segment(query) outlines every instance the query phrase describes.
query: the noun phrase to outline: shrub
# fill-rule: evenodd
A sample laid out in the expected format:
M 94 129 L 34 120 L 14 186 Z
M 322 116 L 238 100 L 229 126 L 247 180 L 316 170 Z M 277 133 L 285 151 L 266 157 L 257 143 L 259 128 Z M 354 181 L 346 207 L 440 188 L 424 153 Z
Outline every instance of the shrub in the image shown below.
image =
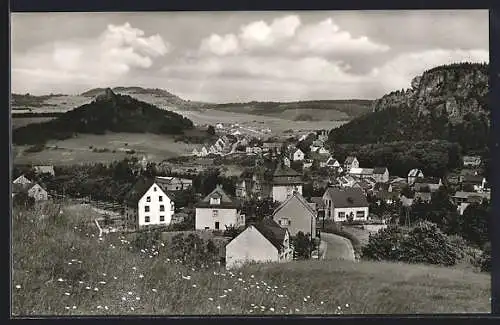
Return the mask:
M 484 247 L 483 253 L 481 256 L 480 261 L 480 265 L 481 271 L 486 272 L 491 272 L 492 267 L 491 254 L 491 245 L 490 243 L 486 243 Z
M 18 207 L 23 207 L 30 208 L 34 206 L 35 202 L 35 201 L 33 197 L 29 197 L 28 194 L 24 192 L 19 192 L 21 193 L 16 194 L 13 199 L 13 206 Z
M 314 251 L 313 243 L 309 234 L 306 235 L 301 231 L 297 233 L 296 237 L 292 239 L 293 243 L 295 256 L 299 259 L 309 259 L 311 253 L 313 249 Z
M 373 260 L 380 260 L 397 261 L 399 254 L 399 249 L 398 245 L 403 237 L 402 229 L 396 226 L 390 226 L 380 230 L 374 234 L 370 234 L 368 244 L 362 248 L 362 257 Z

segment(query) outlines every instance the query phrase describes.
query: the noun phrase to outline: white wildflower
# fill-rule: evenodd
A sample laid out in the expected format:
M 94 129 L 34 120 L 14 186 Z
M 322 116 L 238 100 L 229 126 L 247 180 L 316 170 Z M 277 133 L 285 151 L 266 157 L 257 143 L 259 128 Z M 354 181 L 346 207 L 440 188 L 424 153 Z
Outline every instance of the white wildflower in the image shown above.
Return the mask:
M 323 305 L 324 303 L 324 301 L 321 301 L 320 304 Z
M 295 311 L 297 312 L 301 311 L 297 308 L 295 308 Z
M 349 304 L 347 302 L 345 305 L 346 308 L 349 308 Z
M 232 292 L 232 289 L 227 289 L 228 292 Z
M 126 301 L 126 297 L 122 297 L 122 299 L 121 297 L 122 301 Z
M 304 298 L 303 301 L 306 302 L 308 301 L 307 298 Z
M 65 309 L 68 310 L 71 308 L 68 306 L 66 306 Z
M 208 298 L 209 301 L 213 301 L 214 299 L 211 297 Z
M 138 302 L 141 298 L 140 297 L 136 297 L 136 299 Z
M 97 291 L 100 290 L 96 287 L 94 287 L 94 291 Z
M 157 289 L 153 288 L 152 291 L 156 293 L 157 291 Z
M 276 311 L 275 310 L 272 306 L 269 310 L 272 312 Z
M 134 307 L 130 307 L 132 311 L 134 311 Z
M 128 294 L 130 295 L 134 294 L 133 293 L 129 291 Z
M 134 266 L 134 267 L 131 268 L 134 270 L 134 271 L 138 269 Z
M 64 279 L 60 278 L 56 281 L 60 282 L 64 282 Z
M 72 309 L 75 309 L 78 308 L 74 305 L 73 304 Z
M 82 281 L 77 282 L 80 284 L 81 284 L 85 283 Z
M 105 277 L 108 275 L 105 273 L 101 274 Z
M 103 285 L 107 283 L 104 281 L 100 281 L 99 284 L 103 284 Z
M 21 289 L 21 285 L 17 284 L 19 285 L 16 285 L 16 289 Z
M 225 294 L 218 297 L 223 298 L 224 298 L 228 295 Z
M 186 280 L 190 280 L 191 278 L 191 276 L 187 275 L 189 276 L 183 276 L 182 274 L 182 278 Z
M 193 284 L 192 287 L 195 288 L 198 286 L 195 284 Z
M 70 296 L 70 293 L 68 292 L 63 293 L 67 296 Z
M 97 309 L 102 309 L 102 307 L 103 306 L 99 305 L 98 304 Z
M 217 309 L 220 310 L 221 308 L 221 306 L 217 306 Z
M 90 290 L 91 288 L 92 287 L 86 286 L 85 289 Z
M 115 280 L 119 279 L 115 276 L 113 276 L 113 279 Z
M 72 265 L 72 263 L 70 262 L 68 262 L 68 265 Z

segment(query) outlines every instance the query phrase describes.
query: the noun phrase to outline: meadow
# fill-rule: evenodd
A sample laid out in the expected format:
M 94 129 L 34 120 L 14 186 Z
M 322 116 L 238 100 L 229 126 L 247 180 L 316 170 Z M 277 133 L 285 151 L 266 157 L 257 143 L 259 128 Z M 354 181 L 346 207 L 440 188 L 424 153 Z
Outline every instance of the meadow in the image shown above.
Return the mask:
M 326 261 L 299 261 L 282 264 L 253 264 L 231 272 L 218 268 L 193 268 L 166 257 L 170 243 L 161 241 L 160 245 L 138 250 L 123 236 L 117 233 L 98 238 L 97 229 L 91 224 L 92 214 L 84 209 L 72 210 L 62 206 L 49 204 L 29 211 L 15 208 L 13 214 L 12 250 L 13 258 L 12 289 L 12 311 L 15 316 L 56 315 L 248 315 L 260 315 L 393 314 L 490 312 L 490 275 L 461 270 L 431 266 L 373 262 Z

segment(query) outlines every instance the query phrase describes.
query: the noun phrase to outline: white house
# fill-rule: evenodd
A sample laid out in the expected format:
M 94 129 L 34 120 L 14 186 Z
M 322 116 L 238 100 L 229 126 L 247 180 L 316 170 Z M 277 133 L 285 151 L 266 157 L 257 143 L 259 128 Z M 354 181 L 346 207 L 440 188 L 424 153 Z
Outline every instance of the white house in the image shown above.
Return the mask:
M 305 159 L 303 163 L 303 169 L 307 169 L 312 168 L 313 162 L 313 160 L 309 159 Z
M 29 197 L 32 197 L 35 201 L 35 202 L 48 200 L 48 195 L 47 191 L 38 184 L 34 183 L 28 188 L 27 192 Z
M 240 214 L 240 205 L 238 201 L 229 197 L 224 191 L 222 187 L 219 185 L 201 201 L 195 205 L 196 211 L 195 229 L 208 230 L 225 230 L 227 226 L 232 226 L 239 227 L 245 225 L 245 216 Z
M 311 145 L 310 147 L 310 151 L 313 152 L 317 152 L 320 148 L 319 146 Z
M 206 147 L 205 146 L 203 147 L 202 148 L 200 152 L 200 156 L 203 157 L 207 156 L 208 155 L 208 151 Z
M 40 166 L 34 166 L 33 168 L 36 174 L 49 174 L 53 176 L 55 176 L 54 166 L 48 165 L 42 165 Z
M 291 162 L 289 158 L 288 157 L 284 157 L 283 160 L 283 164 L 288 167 L 292 166 L 291 165 Z
M 196 148 L 194 148 L 192 152 L 192 155 L 197 156 L 201 155 L 200 154 Z
M 373 172 L 374 170 L 370 168 L 359 168 L 353 167 L 347 172 L 352 176 L 361 179 L 368 177 L 373 177 Z
M 240 267 L 246 263 L 251 262 L 259 262 L 263 263 L 270 262 L 283 262 L 290 261 L 293 257 L 293 252 L 290 246 L 290 237 L 288 231 L 280 227 L 272 220 L 266 219 L 260 223 L 248 227 L 226 245 L 226 269 L 232 269 Z
M 423 178 L 424 176 L 423 172 L 419 169 L 411 169 L 408 174 L 407 181 L 409 185 L 413 185 L 416 179 L 419 178 Z
M 463 156 L 463 166 L 466 167 L 479 167 L 481 164 L 481 157 L 477 156 Z
M 481 193 L 471 192 L 457 191 L 453 197 L 453 202 L 457 205 L 457 209 L 460 215 L 463 215 L 463 213 L 468 206 L 472 203 L 476 203 L 480 204 L 485 200 L 491 200 L 491 194 L 489 193 Z
M 303 182 L 299 173 L 288 167 L 279 165 L 275 171 L 273 175 L 272 186 L 272 196 L 274 201 L 283 202 L 295 192 L 302 194 Z
M 305 157 L 304 152 L 302 150 L 298 149 L 296 150 L 295 150 L 292 157 L 293 161 L 303 161 Z
M 352 156 L 348 156 L 345 161 L 344 164 L 344 172 L 345 170 L 348 174 L 350 172 L 351 168 L 359 168 L 359 162 L 356 157 Z
M 327 155 L 331 153 L 326 149 L 324 147 L 320 147 L 317 152 L 320 154 L 325 155 Z
M 360 220 L 367 220 L 369 212 L 369 205 L 366 197 L 361 188 L 332 188 L 330 187 L 324 192 L 323 199 L 325 207 L 325 218 L 336 222 Z
M 167 191 L 178 191 L 185 190 L 191 187 L 192 187 L 192 180 L 190 179 L 176 177 L 168 176 L 156 176 L 155 179 L 156 183 L 166 190 Z
M 24 176 L 26 175 L 22 175 L 18 177 L 12 182 L 15 184 L 26 184 L 33 183 L 29 179 Z

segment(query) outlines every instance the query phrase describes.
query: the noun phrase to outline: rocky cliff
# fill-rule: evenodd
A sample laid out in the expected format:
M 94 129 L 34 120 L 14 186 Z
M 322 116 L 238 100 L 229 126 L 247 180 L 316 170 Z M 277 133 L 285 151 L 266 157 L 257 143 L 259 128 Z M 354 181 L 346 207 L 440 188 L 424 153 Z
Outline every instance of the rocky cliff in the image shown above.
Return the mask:
M 390 107 L 405 105 L 423 115 L 427 115 L 432 112 L 436 115 L 445 114 L 451 123 L 455 124 L 463 121 L 463 119 L 468 113 L 478 116 L 487 114 L 488 110 L 487 105 L 488 81 L 488 64 L 476 64 L 464 63 L 437 67 L 427 71 L 421 75 L 414 78 L 411 82 L 411 87 L 405 90 L 392 92 L 375 101 L 372 106 L 374 112 L 386 109 Z

